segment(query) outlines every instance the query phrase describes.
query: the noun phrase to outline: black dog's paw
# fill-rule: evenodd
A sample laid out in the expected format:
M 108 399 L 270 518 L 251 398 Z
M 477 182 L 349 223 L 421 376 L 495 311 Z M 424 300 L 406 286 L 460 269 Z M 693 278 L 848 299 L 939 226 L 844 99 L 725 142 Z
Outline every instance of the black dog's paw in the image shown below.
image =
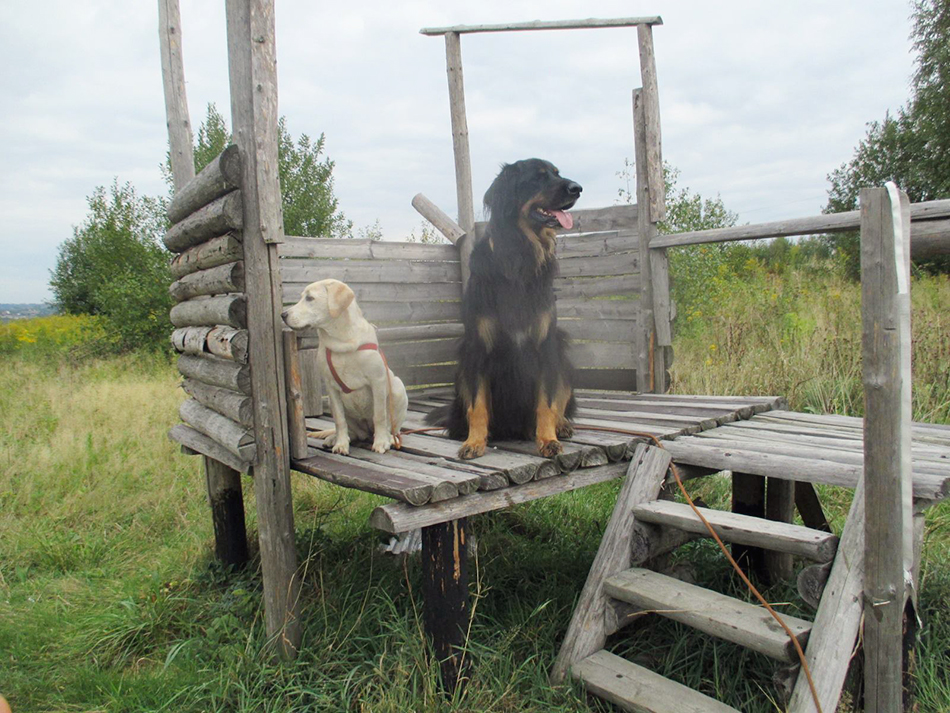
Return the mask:
M 539 453 L 542 457 L 551 458 L 560 454 L 563 450 L 562 444 L 556 440 L 551 440 L 549 441 L 539 442 L 538 447 Z
M 466 441 L 461 446 L 458 453 L 458 458 L 466 460 L 476 458 L 484 455 L 486 444 L 483 442 L 474 442 Z
M 556 434 L 559 439 L 570 439 L 574 434 L 574 428 L 572 423 L 566 420 L 562 420 L 558 425 L 556 430 Z

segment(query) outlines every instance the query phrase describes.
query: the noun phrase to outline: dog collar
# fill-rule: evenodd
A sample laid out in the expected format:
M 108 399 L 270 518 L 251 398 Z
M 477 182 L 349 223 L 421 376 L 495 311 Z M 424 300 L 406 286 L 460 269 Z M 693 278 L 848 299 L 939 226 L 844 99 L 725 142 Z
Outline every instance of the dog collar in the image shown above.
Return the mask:
M 332 353 L 330 349 L 326 347 L 326 361 L 331 374 L 345 395 L 350 393 L 354 390 L 349 388 L 342 380 L 335 369 L 332 360 Z M 364 343 L 358 347 L 356 351 L 372 350 L 378 352 L 383 360 L 384 366 L 388 371 L 388 365 L 385 356 L 376 343 Z

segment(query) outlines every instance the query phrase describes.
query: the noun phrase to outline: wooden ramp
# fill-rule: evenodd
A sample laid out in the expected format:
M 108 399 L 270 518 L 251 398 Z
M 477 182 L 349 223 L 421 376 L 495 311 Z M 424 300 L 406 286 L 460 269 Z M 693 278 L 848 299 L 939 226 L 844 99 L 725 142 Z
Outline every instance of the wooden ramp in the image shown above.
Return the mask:
M 805 652 L 822 710 L 832 711 L 836 708 L 855 646 L 861 621 L 864 580 L 863 432 L 861 419 L 770 411 L 663 442 L 663 449 L 639 445 L 572 618 L 551 676 L 556 683 L 569 674 L 583 682 L 589 691 L 627 710 L 640 712 L 729 711 L 733 709 L 610 653 L 605 648 L 607 638 L 638 612 L 650 611 L 769 656 L 786 666 L 798 664 L 799 658 L 790 637 L 764 609 L 640 567 L 650 558 L 686 540 L 675 532 L 707 537 L 708 531 L 688 505 L 658 499 L 671 460 L 691 466 L 857 488 L 840 540 L 829 532 L 754 517 L 705 509 L 701 510 L 723 541 L 794 555 L 811 561 L 830 573 L 817 593 L 819 601 L 815 622 L 781 615 Z M 946 496 L 950 483 L 950 427 L 914 424 L 913 477 L 915 498 L 920 509 Z M 805 676 L 798 676 L 787 709 L 791 713 L 807 713 L 817 709 Z

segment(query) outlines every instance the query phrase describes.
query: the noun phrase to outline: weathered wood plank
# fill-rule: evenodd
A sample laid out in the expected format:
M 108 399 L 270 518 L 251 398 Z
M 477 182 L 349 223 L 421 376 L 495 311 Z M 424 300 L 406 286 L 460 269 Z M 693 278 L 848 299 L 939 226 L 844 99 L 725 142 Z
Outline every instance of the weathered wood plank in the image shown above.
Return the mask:
M 348 487 L 389 497 L 417 506 L 429 502 L 433 488 L 432 483 L 418 477 L 412 472 L 377 465 L 326 452 L 310 451 L 308 458 L 294 460 L 294 469 L 344 487 Z
M 581 300 L 573 299 L 558 299 L 556 309 L 559 318 L 602 319 L 639 320 L 641 317 L 639 307 L 639 299 L 635 298 L 629 299 L 607 299 Z
M 560 683 L 574 664 L 602 648 L 606 641 L 604 614 L 607 598 L 604 588 L 605 580 L 629 567 L 633 531 L 636 520 L 632 508 L 642 503 L 655 500 L 665 479 L 670 462 L 670 455 L 661 449 L 641 444 L 630 463 L 624 482 L 584 586 L 574 610 L 568 629 L 551 672 L 551 681 Z
M 437 364 L 457 360 L 458 343 L 457 339 L 442 339 L 417 342 L 405 342 L 397 343 L 386 346 L 384 352 L 386 357 L 395 373 L 399 374 L 399 369 L 404 365 Z
M 172 224 L 179 222 L 197 210 L 239 187 L 241 176 L 240 155 L 237 146 L 231 145 L 203 168 L 199 174 L 178 190 L 166 208 L 166 215 Z
M 167 231 L 163 239 L 165 245 L 171 252 L 181 252 L 233 230 L 240 230 L 243 226 L 242 191 L 235 190 L 201 208 L 173 226 Z
M 177 279 L 201 269 L 207 269 L 239 260 L 243 258 L 243 248 L 241 244 L 241 233 L 236 232 L 226 234 L 207 241 L 174 256 L 170 263 L 170 271 L 173 278 Z
M 308 284 L 316 280 L 333 278 L 348 283 L 436 283 L 441 282 L 458 284 L 458 299 L 461 294 L 461 277 L 460 262 L 435 262 L 411 260 L 322 260 L 320 265 L 315 265 L 310 261 L 295 261 L 285 260 L 281 262 L 281 278 L 288 283 L 303 283 Z M 296 266 L 295 262 L 306 262 L 307 264 Z
M 348 286 L 353 290 L 357 303 L 361 305 L 372 302 L 400 302 L 404 301 L 419 302 L 439 302 L 444 301 L 459 302 L 461 298 L 461 283 L 435 283 L 383 283 L 373 282 L 367 283 L 347 282 Z M 284 303 L 296 302 L 301 296 L 304 289 L 312 282 L 323 279 L 327 273 L 314 269 L 307 281 L 284 281 L 282 293 Z
M 687 625 L 709 634 L 746 647 L 782 661 L 797 660 L 797 653 L 790 639 L 768 611 L 756 604 L 752 604 L 645 569 L 633 568 L 611 576 L 604 582 L 604 590 L 607 595 Z M 783 613 L 782 618 L 804 648 L 812 623 Z
M 574 375 L 574 385 L 578 388 L 621 390 L 628 390 L 635 389 L 637 385 L 636 369 L 597 369 L 577 368 Z
M 308 454 L 308 447 L 302 387 L 302 380 L 296 335 L 292 330 L 286 329 L 282 331 L 285 378 L 287 392 L 286 396 L 288 412 L 288 428 L 290 455 L 292 459 L 306 458 Z
M 558 263 L 558 274 L 563 278 L 631 275 L 640 274 L 640 256 L 638 251 L 632 251 L 637 246 L 631 245 L 631 252 L 614 254 L 592 257 L 575 257 L 559 258 Z
M 187 377 L 182 383 L 182 389 L 190 396 L 203 405 L 238 423 L 250 428 L 253 428 L 253 405 L 249 395 L 201 382 Z
M 377 529 L 393 534 L 473 515 L 511 507 L 513 505 L 611 480 L 624 475 L 628 467 L 627 463 L 623 462 L 595 468 L 578 470 L 566 475 L 527 482 L 523 484 L 486 492 L 475 493 L 444 502 L 418 507 L 397 503 L 381 506 L 375 509 L 370 518 L 370 524 Z
M 605 650 L 600 650 L 580 661 L 571 669 L 572 675 L 581 680 L 588 691 L 628 711 L 654 713 L 737 713 L 738 711 L 695 690 L 664 677 Z
M 610 211 L 609 215 L 617 215 L 617 221 L 627 224 L 623 229 L 581 234 L 559 234 L 555 239 L 557 256 L 562 260 L 593 258 L 614 255 L 635 255 L 639 267 L 639 240 L 637 234 L 637 214 L 635 204 L 588 211 L 572 209 L 571 213 L 577 227 L 579 220 L 584 221 L 584 215 L 604 211 Z M 621 212 L 614 213 L 618 208 Z
M 454 221 L 436 205 L 421 193 L 417 193 L 411 201 L 412 206 L 441 233 L 451 244 L 456 245 L 466 231 Z
M 228 450 L 205 435 L 185 424 L 179 423 L 172 427 L 168 433 L 169 439 L 178 443 L 191 454 L 202 454 L 222 463 L 239 472 L 248 473 L 252 468 L 253 464 L 243 461 Z
M 250 368 L 246 365 L 210 356 L 196 356 L 184 354 L 178 358 L 177 365 L 180 373 L 186 377 L 209 385 L 216 386 L 245 394 L 251 394 Z
M 787 236 L 820 234 L 855 230 L 860 227 L 860 210 L 750 225 L 658 236 L 651 240 L 651 248 L 672 247 L 687 245 L 760 239 Z M 911 204 L 911 221 L 950 217 L 950 199 L 945 199 Z M 916 226 L 912 221 L 911 230 L 911 243 L 912 257 L 915 257 L 913 236 Z
M 760 547 L 775 551 L 787 553 L 823 563 L 833 560 L 838 547 L 838 538 L 832 534 L 788 523 L 754 518 L 708 508 L 700 508 L 703 515 L 724 541 Z M 687 504 L 668 501 L 658 500 L 633 507 L 634 514 L 638 520 L 681 529 L 703 537 L 709 537 L 708 530 Z
M 246 427 L 204 406 L 194 399 L 187 399 L 179 406 L 179 416 L 191 427 L 207 436 L 224 447 L 243 461 L 252 463 L 255 459 L 257 450 L 252 432 Z
M 656 332 L 653 297 L 652 265 L 650 259 L 650 242 L 656 234 L 657 227 L 651 211 L 647 208 L 651 203 L 649 165 L 650 161 L 646 127 L 646 115 L 644 89 L 635 89 L 633 95 L 634 137 L 637 203 L 644 208 L 638 212 L 638 235 L 640 247 L 641 274 L 640 279 L 640 315 L 638 323 L 640 330 L 640 337 L 632 346 L 631 353 L 636 356 L 637 389 L 642 392 L 664 393 L 665 389 L 665 365 L 657 363 Z
M 376 324 L 389 323 L 451 322 L 459 322 L 461 318 L 461 302 L 421 302 L 413 301 L 411 302 L 361 302 L 360 306 L 366 319 Z M 314 344 L 308 342 L 306 347 L 302 341 L 301 348 L 313 348 Z M 296 298 L 283 302 L 289 304 L 296 302 L 299 297 L 299 293 Z
M 442 323 L 438 324 L 414 325 L 403 326 L 385 327 L 377 329 L 377 336 L 382 346 L 387 346 L 395 343 L 429 339 L 455 338 L 464 335 L 464 326 L 460 323 Z
M 842 534 L 838 552 L 822 596 L 805 653 L 822 711 L 832 711 L 836 709 L 853 654 L 863 612 L 862 597 L 864 578 L 864 486 L 863 481 L 857 487 Z M 805 675 L 800 675 L 795 684 L 787 709 L 791 713 L 818 713 Z
M 661 141 L 661 125 L 659 111 L 658 86 L 652 28 L 649 24 L 639 24 L 637 27 L 643 103 L 643 120 L 641 126 L 643 130 L 646 162 L 644 175 L 646 179 L 650 222 L 655 224 L 664 220 L 666 216 L 665 195 Z
M 212 521 L 215 540 L 215 553 L 218 560 L 227 566 L 242 567 L 249 560 L 240 472 L 212 458 L 203 457 L 208 499 L 212 514 Z
M 177 0 L 158 0 L 160 51 L 172 174 L 175 190 L 181 190 L 194 177 L 193 140 L 187 102 L 182 55 L 182 38 L 180 12 Z
M 298 341 L 298 357 L 300 364 L 305 417 L 315 417 L 323 415 L 324 411 L 323 397 L 324 393 L 318 349 L 301 349 Z
M 233 294 L 199 298 L 177 304 L 170 310 L 170 320 L 175 327 L 227 325 L 236 328 L 243 328 L 247 326 L 247 302 L 243 294 Z
M 762 453 L 757 451 L 709 446 L 700 438 L 682 438 L 665 444 L 678 462 L 715 468 L 719 470 L 730 470 L 815 483 L 821 483 L 855 488 L 863 469 L 857 465 L 832 462 L 813 458 L 784 456 Z M 950 492 L 950 477 L 915 473 L 913 487 L 914 497 L 936 500 L 944 499 Z
M 453 33 L 459 34 L 493 32 L 520 31 L 557 29 L 585 29 L 611 27 L 625 27 L 641 25 L 662 25 L 662 19 L 658 16 L 621 18 L 613 19 L 594 19 L 551 21 L 534 21 L 515 23 L 468 25 L 436 28 L 424 28 L 420 30 L 420 34 L 432 36 Z
M 619 320 L 609 319 L 593 320 L 559 319 L 557 324 L 572 340 L 590 340 L 614 342 L 619 342 L 628 344 L 636 338 L 637 320 Z
M 908 197 L 891 182 L 887 188 L 865 188 L 860 191 L 861 219 L 862 353 L 865 398 L 864 455 L 865 507 L 865 600 L 873 603 L 864 622 L 865 678 L 866 711 L 873 713 L 901 710 L 903 706 L 903 620 L 908 584 L 906 580 L 913 566 L 913 506 L 911 490 L 911 435 L 910 212 Z
M 588 299 L 598 297 L 612 297 L 638 294 L 641 290 L 642 280 L 642 273 L 613 277 L 591 278 L 558 278 L 554 280 L 554 288 L 556 300 L 565 300 Z
M 278 170 L 277 134 L 278 124 L 276 54 L 273 0 L 227 0 L 226 7 L 231 107 L 233 134 L 241 154 L 243 207 L 245 280 L 248 299 L 249 353 L 255 410 L 255 437 L 259 450 L 254 480 L 263 582 L 265 633 L 281 658 L 294 658 L 300 646 L 302 632 L 299 617 L 300 583 L 298 576 L 288 450 L 287 414 L 280 327 L 281 297 L 277 245 L 284 238 Z
M 186 275 L 172 283 L 169 289 L 171 296 L 179 302 L 203 295 L 217 295 L 244 291 L 244 273 L 242 260 L 204 270 L 200 270 Z
M 568 346 L 567 352 L 572 364 L 578 369 L 633 369 L 637 366 L 628 344 L 609 342 L 574 342 Z
M 361 239 L 341 239 L 287 236 L 278 249 L 282 265 L 293 266 L 297 262 L 296 258 L 320 260 L 341 259 L 436 261 L 438 262 L 460 262 L 458 249 L 452 245 L 380 241 Z

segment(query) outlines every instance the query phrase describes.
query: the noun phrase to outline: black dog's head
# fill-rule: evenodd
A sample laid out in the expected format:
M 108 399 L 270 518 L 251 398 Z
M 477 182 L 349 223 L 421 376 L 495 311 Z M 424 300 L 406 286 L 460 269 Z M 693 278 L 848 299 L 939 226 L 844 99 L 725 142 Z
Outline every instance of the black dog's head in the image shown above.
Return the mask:
M 532 158 L 505 165 L 485 194 L 484 205 L 491 212 L 492 223 L 499 221 L 524 221 L 526 227 L 537 233 L 546 228 L 555 229 L 559 227 L 570 229 L 574 223 L 567 210 L 575 204 L 582 190 L 580 184 L 561 176 L 557 168 L 548 161 Z

